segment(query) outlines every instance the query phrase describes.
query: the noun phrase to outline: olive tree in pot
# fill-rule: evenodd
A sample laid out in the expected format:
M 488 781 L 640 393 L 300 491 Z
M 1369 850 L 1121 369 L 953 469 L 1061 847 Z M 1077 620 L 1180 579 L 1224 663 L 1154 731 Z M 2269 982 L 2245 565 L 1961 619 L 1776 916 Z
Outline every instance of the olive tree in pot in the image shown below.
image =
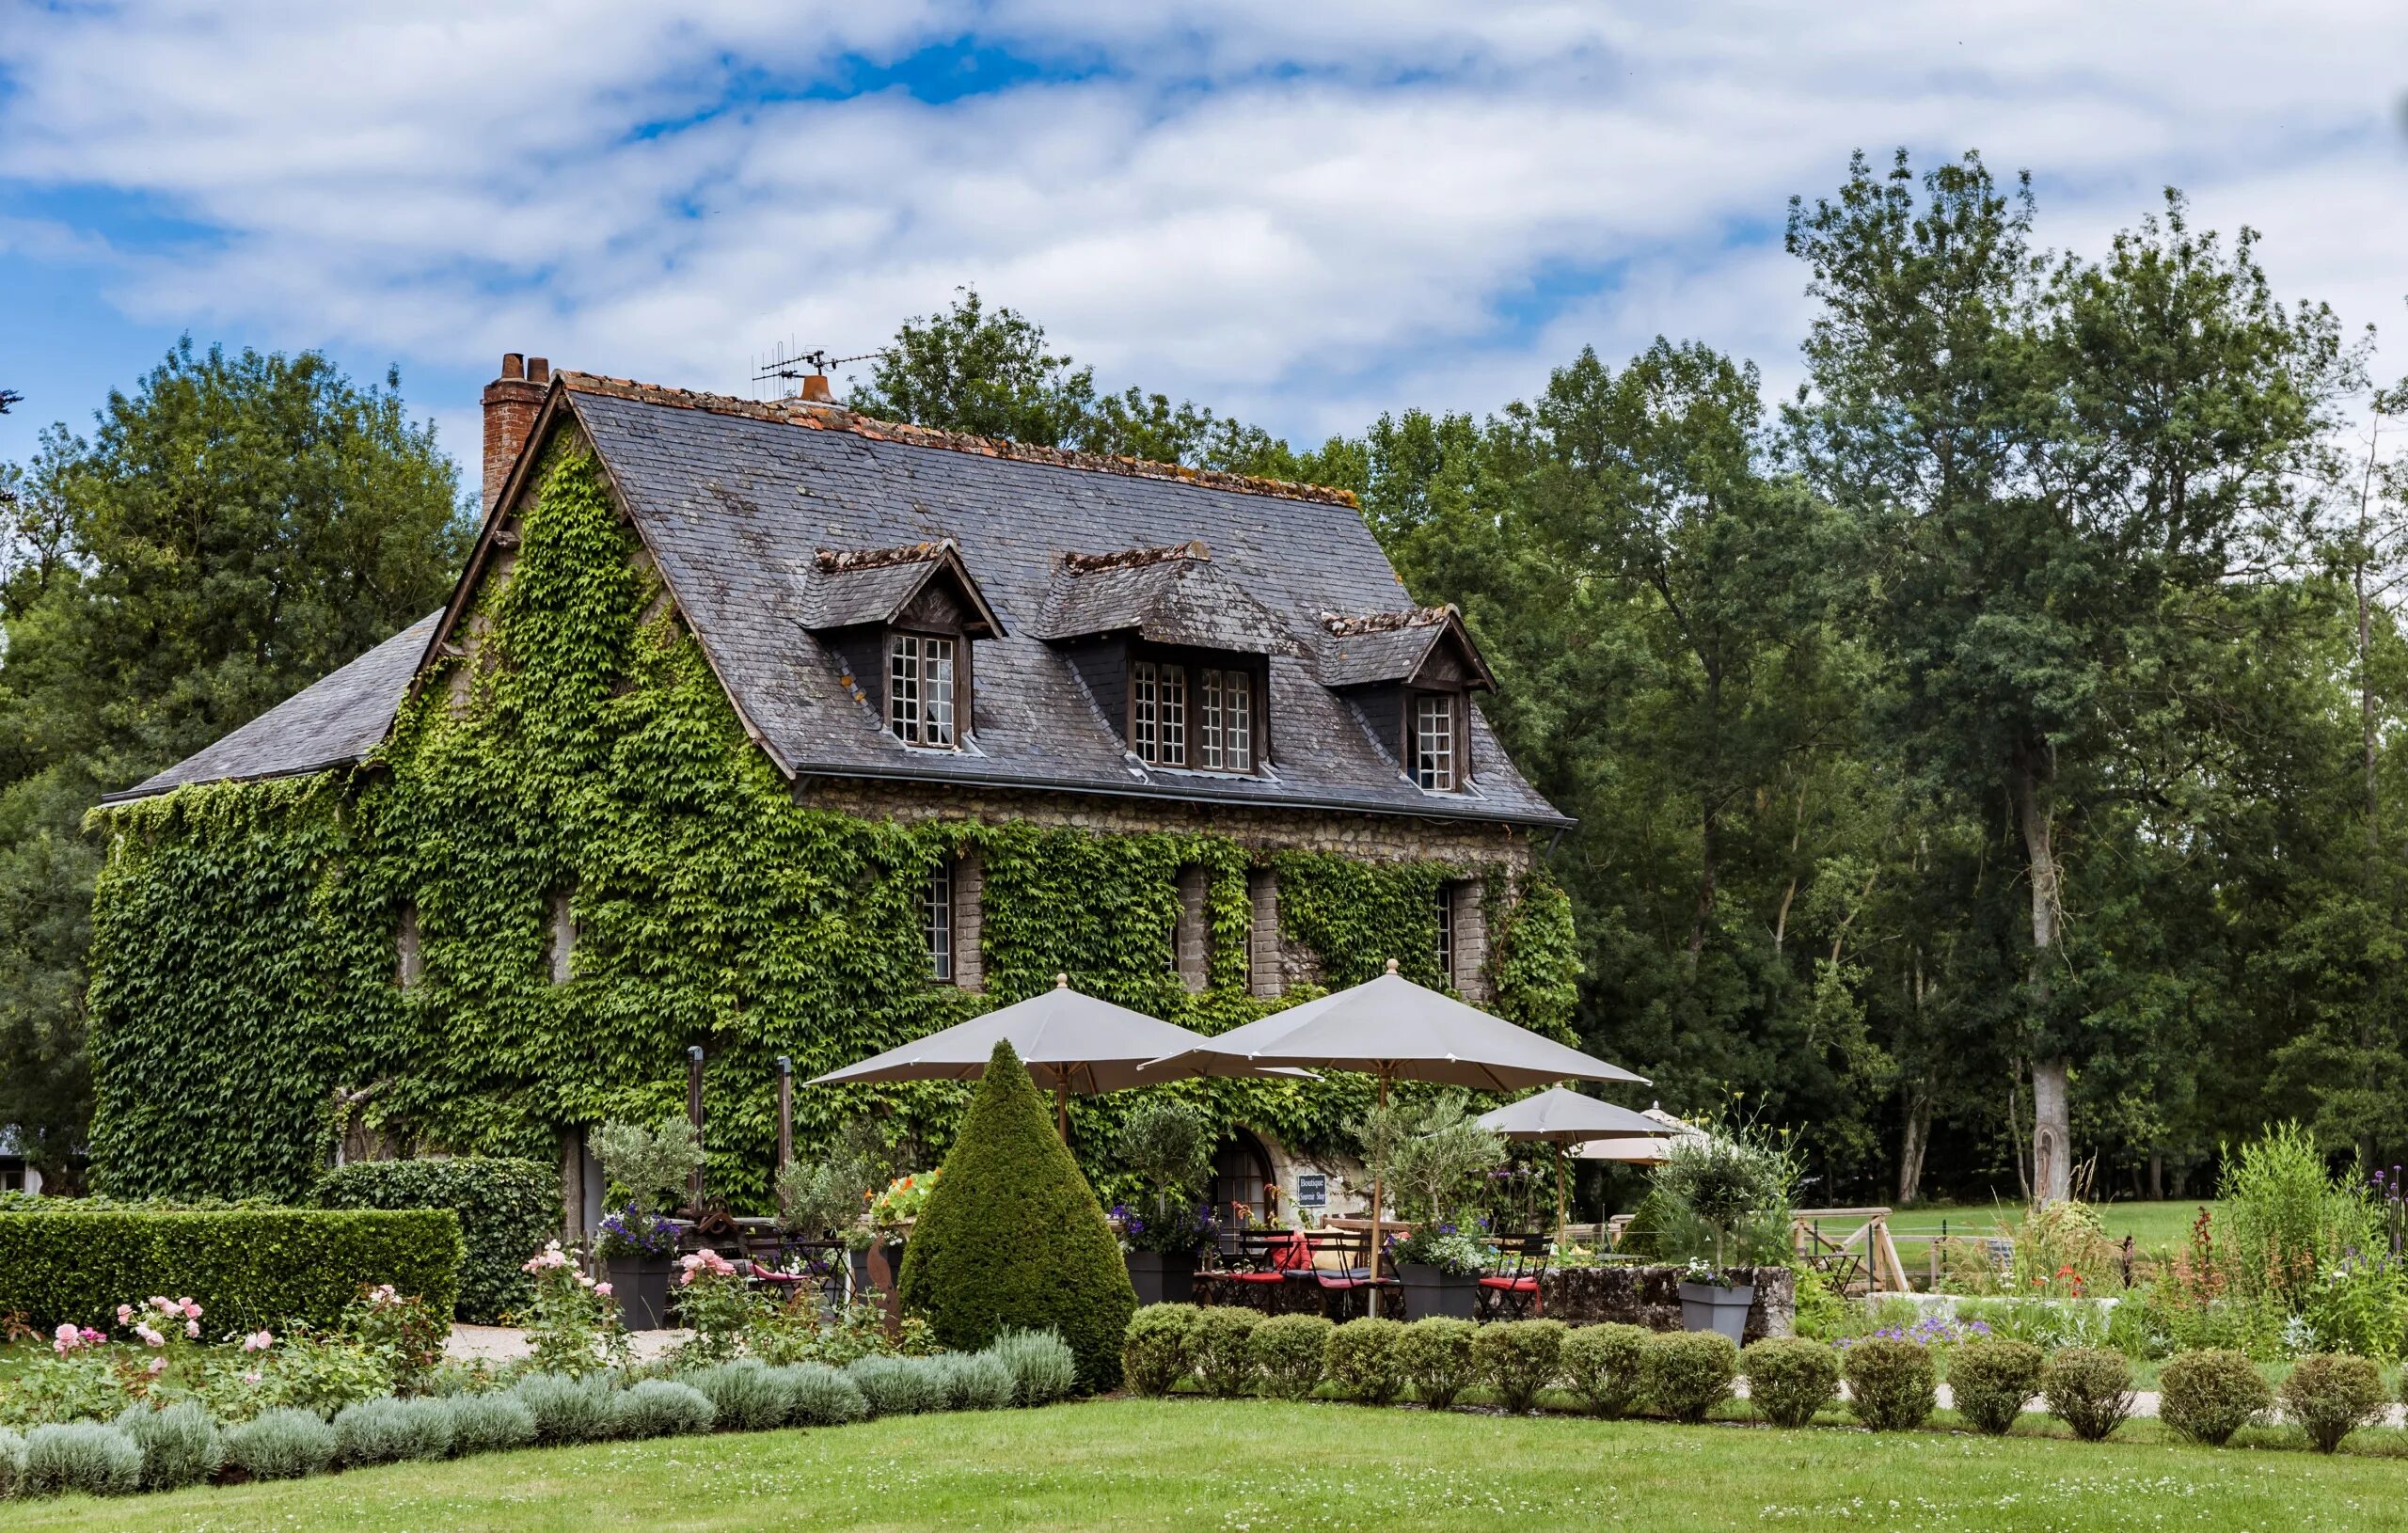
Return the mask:
M 590 1142 L 609 1181 L 626 1201 L 601 1223 L 599 1247 L 627 1330 L 661 1329 L 668 1324 L 670 1277 L 679 1240 L 678 1228 L 659 1213 L 661 1203 L 674 1197 L 705 1158 L 699 1135 L 683 1115 L 670 1114 L 653 1129 L 613 1120 L 594 1129 Z
M 1392 1103 L 1372 1109 L 1356 1127 L 1377 1180 L 1393 1191 L 1398 1216 L 1414 1226 L 1393 1248 L 1396 1274 L 1408 1320 L 1438 1315 L 1470 1320 L 1476 1311 L 1479 1280 L 1489 1252 L 1471 1226 L 1465 1211 L 1486 1174 L 1506 1158 L 1505 1141 L 1479 1125 L 1460 1094 L 1450 1094 L 1427 1104 Z
M 778 1225 L 784 1234 L 803 1241 L 832 1242 L 844 1250 L 853 1295 L 864 1294 L 871 1286 L 866 1256 L 875 1237 L 866 1210 L 872 1189 L 882 1177 L 881 1167 L 886 1147 L 876 1125 L 858 1119 L 842 1131 L 827 1153 L 817 1160 L 790 1162 L 778 1172 L 774 1186 L 779 1207 Z
M 1196 1107 L 1174 1098 L 1142 1099 L 1128 1112 L 1116 1143 L 1117 1154 L 1138 1183 L 1138 1191 L 1111 1209 L 1109 1219 L 1121 1246 L 1130 1278 L 1141 1304 L 1190 1302 L 1199 1252 L 1217 1239 L 1218 1225 L 1205 1197 L 1216 1135 L 1212 1120 Z
M 1787 1149 L 1742 1126 L 1703 1137 L 1676 1140 L 1655 1178 L 1654 1193 L 1694 1216 L 1710 1230 L 1712 1260 L 1692 1254 L 1679 1288 L 1686 1330 L 1717 1332 L 1739 1343 L 1754 1299 L 1754 1283 L 1737 1280 L 1743 1270 L 1726 1265 L 1726 1259 L 1748 1256 L 1750 1244 L 1761 1244 L 1766 1231 L 1782 1228 L 1797 1175 Z

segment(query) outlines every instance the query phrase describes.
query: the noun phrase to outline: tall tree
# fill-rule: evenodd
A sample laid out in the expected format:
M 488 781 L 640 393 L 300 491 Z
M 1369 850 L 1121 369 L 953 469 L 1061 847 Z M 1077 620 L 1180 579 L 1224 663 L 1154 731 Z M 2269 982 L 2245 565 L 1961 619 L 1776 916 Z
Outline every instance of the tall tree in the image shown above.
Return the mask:
M 2001 802 L 2021 866 L 2028 951 L 2020 1035 L 2033 1089 L 2032 1191 L 2043 1199 L 2067 1196 L 2072 1167 L 2071 1080 L 2089 1009 L 2067 951 L 2067 862 L 2086 831 L 2128 842 L 2146 827 L 2105 812 L 2124 802 L 2162 809 L 2218 766 L 2214 672 L 2253 615 L 2228 585 L 2275 570 L 2292 509 L 2289 486 L 2325 427 L 2348 362 L 2329 310 L 2286 311 L 2273 300 L 2245 231 L 2232 250 L 2189 229 L 2180 199 L 2115 242 L 2105 261 L 2042 261 L 2029 251 L 2030 191 L 2004 196 L 1975 154 L 1916 178 L 1903 152 L 1881 178 L 1859 156 L 1837 200 L 1793 204 L 1788 238 L 1824 307 L 1805 347 L 1813 392 L 1789 413 L 1794 444 L 1820 484 L 1857 517 L 1883 569 L 1875 625 L 1899 672 L 1893 738 L 1906 761 L 1966 803 Z
M 112 394 L 88 440 L 54 427 L 26 477 L 0 599 L 8 643 L 0 655 L 0 1116 L 63 1183 L 89 1113 L 81 999 L 91 884 L 100 851 L 81 823 L 99 794 L 138 782 L 270 707 L 439 604 L 448 591 L 469 531 L 454 469 L 428 428 L 408 419 L 390 374 L 382 388 L 356 387 L 322 356 L 198 351 L 183 341 L 129 394 Z

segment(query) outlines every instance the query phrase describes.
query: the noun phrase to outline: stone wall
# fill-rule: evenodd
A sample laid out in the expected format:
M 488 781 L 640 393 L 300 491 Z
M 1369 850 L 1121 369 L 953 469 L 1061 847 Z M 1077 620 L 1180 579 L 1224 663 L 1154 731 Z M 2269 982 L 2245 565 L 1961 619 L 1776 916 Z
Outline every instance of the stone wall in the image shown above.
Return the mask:
M 1683 1329 L 1678 1289 L 1683 1269 L 1665 1266 L 1613 1265 L 1551 1269 L 1543 1279 L 1544 1314 L 1575 1324 L 1615 1322 L 1640 1325 L 1658 1332 Z M 1787 1268 L 1770 1267 L 1754 1269 L 1755 1298 L 1745 1329 L 1747 1340 L 1794 1334 L 1797 1276 Z

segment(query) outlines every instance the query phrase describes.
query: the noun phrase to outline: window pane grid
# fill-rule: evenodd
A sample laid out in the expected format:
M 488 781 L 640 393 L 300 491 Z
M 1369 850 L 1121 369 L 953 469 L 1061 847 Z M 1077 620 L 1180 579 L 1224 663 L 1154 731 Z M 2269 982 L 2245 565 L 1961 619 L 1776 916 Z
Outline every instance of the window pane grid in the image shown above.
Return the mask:
M 1186 684 L 1183 667 L 1165 665 L 1159 668 L 1160 714 L 1158 731 L 1159 766 L 1181 766 L 1186 764 Z
M 1455 962 L 1454 903 L 1452 886 L 1441 884 L 1436 893 L 1437 956 L 1439 972 L 1450 987 L 1456 982 Z
M 1209 670 L 1202 672 L 1198 734 L 1198 765 L 1208 770 L 1223 769 L 1223 672 Z
M 953 867 L 949 861 L 940 863 L 933 871 L 923 892 L 922 913 L 930 954 L 932 977 L 941 982 L 950 982 L 953 977 Z
M 1415 778 L 1420 788 L 1433 791 L 1452 791 L 1455 785 L 1453 698 L 1442 694 L 1418 697 L 1415 706 Z
M 955 640 L 948 639 L 898 634 L 890 639 L 889 710 L 892 732 L 908 745 L 950 749 L 955 740 Z
M 1235 772 L 1251 771 L 1251 677 L 1244 672 L 1224 672 L 1225 684 L 1223 762 L 1225 769 Z

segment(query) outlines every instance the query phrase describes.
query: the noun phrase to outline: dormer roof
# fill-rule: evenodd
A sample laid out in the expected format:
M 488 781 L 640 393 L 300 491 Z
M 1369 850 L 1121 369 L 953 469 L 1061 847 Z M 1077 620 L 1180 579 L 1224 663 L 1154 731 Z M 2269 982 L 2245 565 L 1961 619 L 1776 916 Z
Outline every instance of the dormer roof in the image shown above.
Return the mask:
M 1468 686 L 1493 691 L 1497 684 L 1456 608 L 1450 605 L 1348 615 L 1322 613 L 1319 676 L 1324 686 L 1337 688 L 1386 684 L 1402 684 L 1450 688 Z
M 1280 617 L 1213 566 L 1208 545 L 1200 539 L 1162 546 L 1132 548 L 1104 553 L 1065 553 L 1046 596 L 1038 626 L 1041 637 L 1057 641 L 1131 632 L 1149 642 L 1259 655 L 1302 653 Z
M 973 638 L 1002 638 L 1005 630 L 950 538 L 875 549 L 817 548 L 804 577 L 803 626 L 818 632 L 868 624 L 895 624 L 934 591 L 943 591 L 965 615 L 964 628 Z

